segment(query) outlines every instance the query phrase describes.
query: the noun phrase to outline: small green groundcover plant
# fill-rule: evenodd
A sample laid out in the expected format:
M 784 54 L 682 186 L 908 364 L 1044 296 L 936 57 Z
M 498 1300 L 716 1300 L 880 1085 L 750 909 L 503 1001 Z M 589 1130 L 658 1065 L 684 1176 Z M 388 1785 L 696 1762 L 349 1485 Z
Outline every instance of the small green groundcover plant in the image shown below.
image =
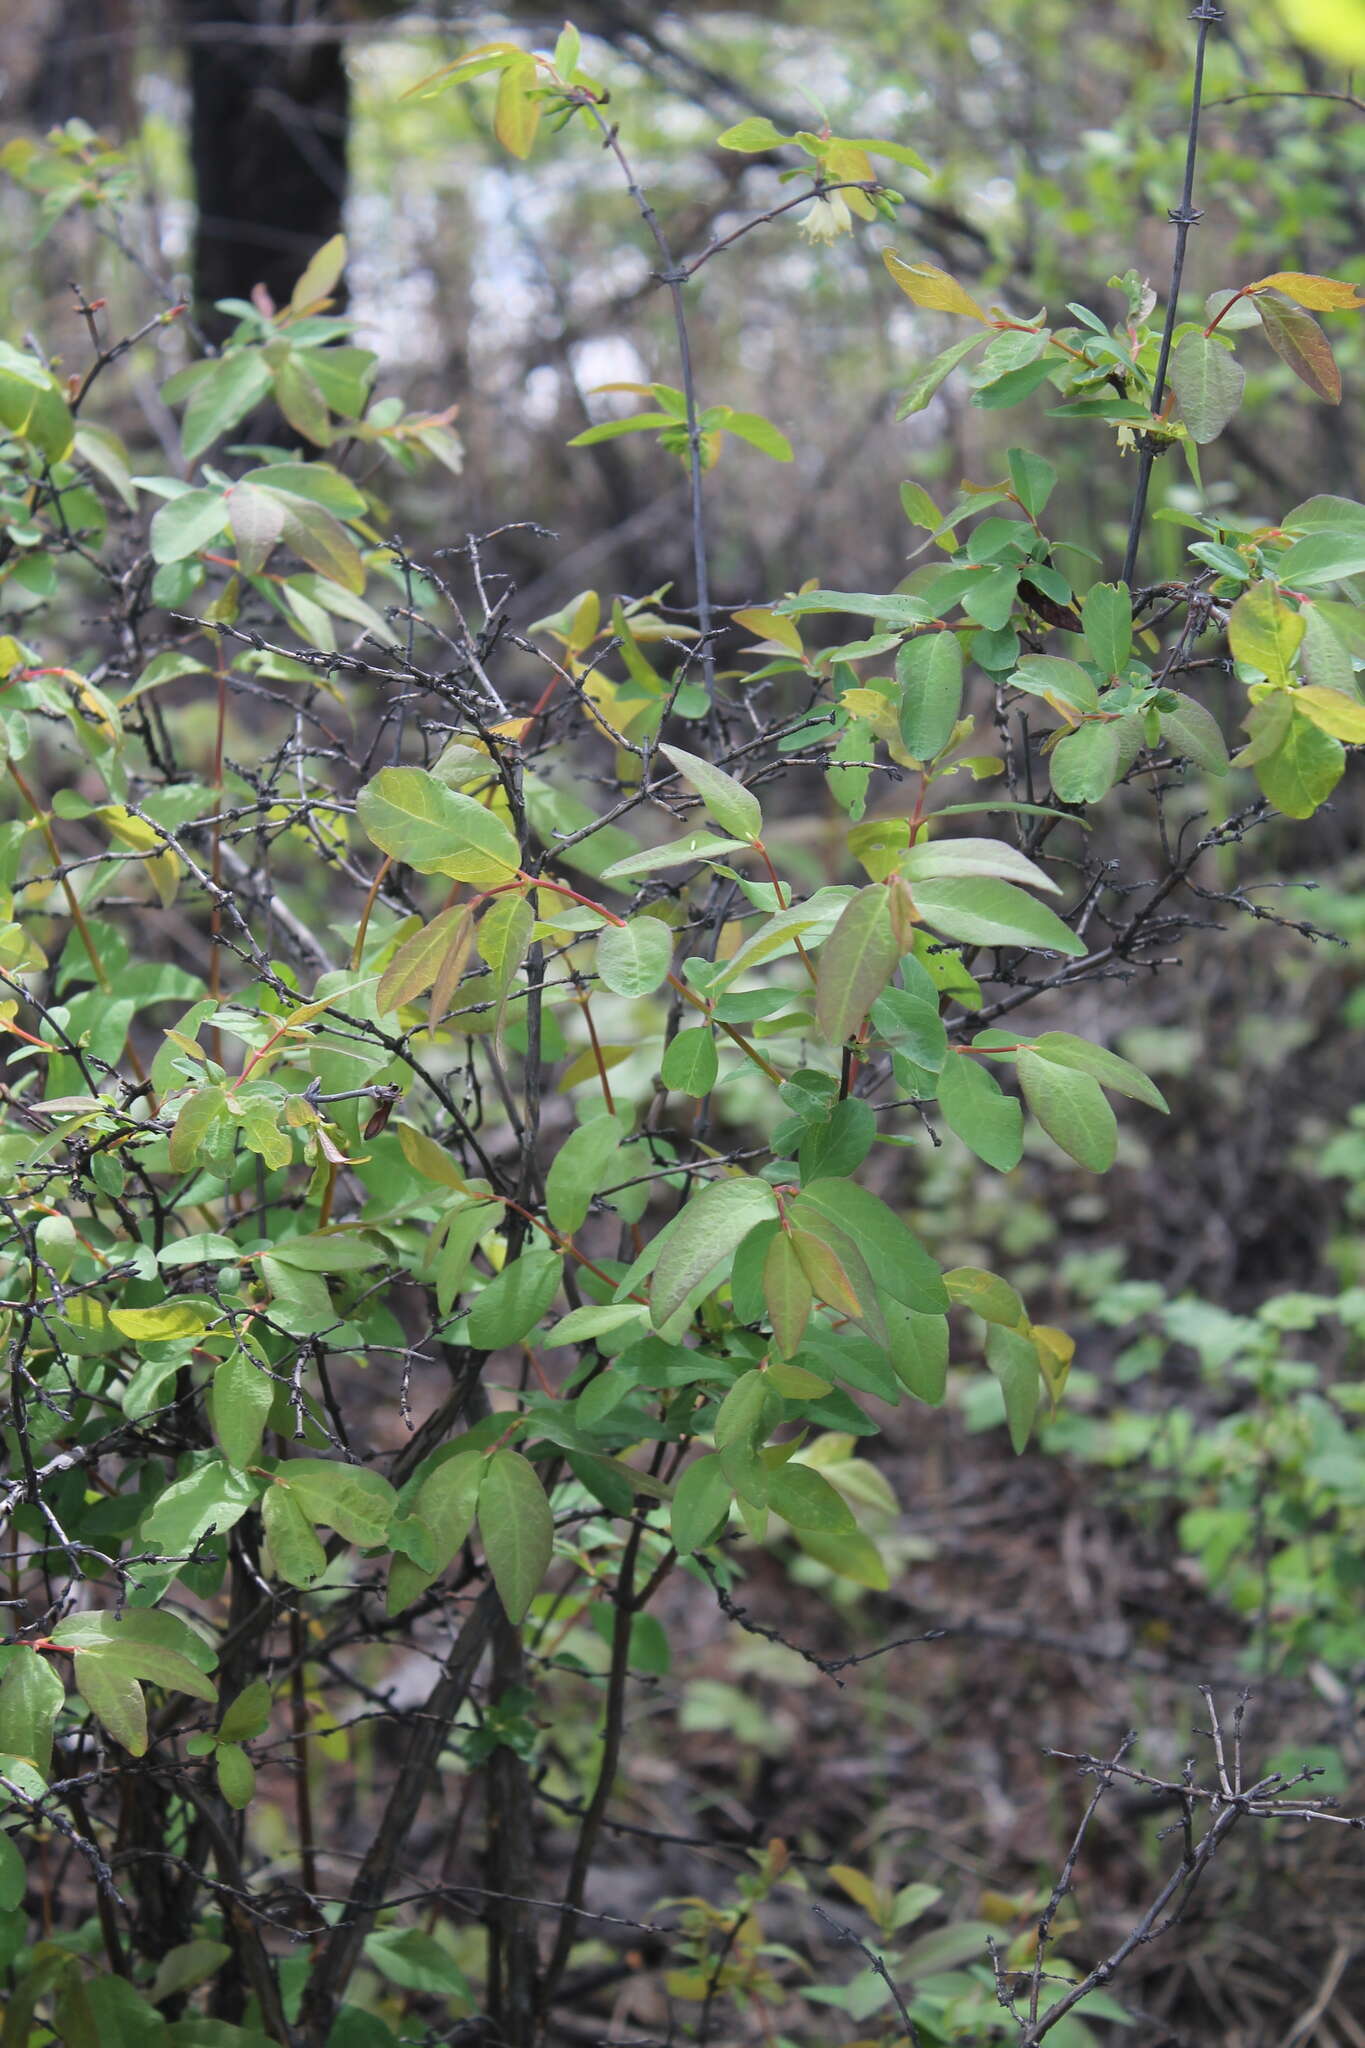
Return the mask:
M 1155 458 L 1197 465 L 1240 399 L 1242 333 L 1254 327 L 1322 402 L 1341 397 L 1321 315 L 1359 309 L 1353 285 L 1282 268 L 1219 293 L 1191 320 L 1132 272 L 1114 282 L 1119 311 L 1016 317 L 896 246 L 886 288 L 966 330 L 913 379 L 903 412 L 964 377 L 978 409 L 1043 403 L 1054 423 L 1131 448 L 1139 485 L 1125 579 L 1048 522 L 1054 467 L 1024 444 L 944 509 L 904 486 L 914 566 L 896 591 L 832 591 L 795 561 L 789 592 L 719 619 L 708 584 L 703 473 L 716 462 L 792 459 L 786 437 L 758 414 L 699 402 L 686 358 L 686 288 L 717 248 L 685 261 L 668 246 L 571 29 L 547 56 L 492 43 L 426 84 L 491 86 L 500 141 L 525 156 L 546 117 L 606 151 L 639 201 L 684 343 L 682 380 L 578 438 L 654 431 L 691 475 L 696 602 L 583 595 L 528 625 L 477 538 L 420 564 L 389 538 L 384 476 L 461 459 L 452 420 L 371 396 L 376 362 L 330 305 L 345 247 L 322 249 L 285 305 L 231 303 L 235 332 L 161 386 L 179 420 L 184 473 L 142 473 L 94 407 L 110 366 L 185 316 L 170 305 L 115 343 L 87 298 L 84 367 L 0 344 L 0 742 L 11 803 L 0 833 L 0 1024 L 8 1040 L 0 1261 L 7 1349 L 6 1644 L 0 1651 L 0 1946 L 11 1978 L 2 2041 L 368 2048 L 481 2011 L 496 2041 L 539 2039 L 597 1930 L 580 1914 L 622 1765 L 631 1677 L 667 1669 L 668 1637 L 651 1610 L 679 1572 L 727 1605 L 756 1545 L 875 1592 L 888 1583 L 875 1535 L 895 1504 L 871 1459 L 886 1404 L 943 1401 L 951 1346 L 981 1344 L 1016 1449 L 1063 1396 L 1074 1345 L 994 1272 L 941 1268 L 912 1229 L 916 1152 L 931 1136 L 1010 1174 L 1033 1122 L 1065 1168 L 1103 1174 L 1119 1143 L 1114 1101 L 1165 1111 L 1148 1076 L 1071 1025 L 1075 987 L 1157 963 L 1201 912 L 1208 859 L 1273 817 L 1310 817 L 1363 741 L 1365 506 L 1311 494 L 1269 525 L 1196 515 L 1183 579 L 1145 588 L 1134 569 Z M 898 1891 L 842 1865 L 830 1881 L 897 1957 L 823 1994 L 883 2039 L 1091 2039 L 1053 1900 L 1042 1934 L 986 1963 L 982 1927 L 918 1929 L 938 1899 L 912 1872 Z M 682 2036 L 773 1992 L 786 1955 L 763 1944 L 757 1905 L 792 1871 L 775 1847 L 732 1902 L 683 1901 L 661 1979 Z M 722 148 L 785 153 L 800 192 L 747 227 L 827 238 L 899 218 L 879 166 L 920 174 L 903 145 L 742 122 Z M 47 215 L 120 203 L 126 160 L 77 124 L 2 158 Z M 412 1880 L 414 1834 L 453 1770 L 480 1782 L 486 1853 Z M 556 1702 L 590 1677 L 597 1736 L 533 1770 Z M 317 1805 L 339 1754 L 366 1817 L 343 1855 Z M 783 818 L 819 792 L 842 827 L 818 870 Z M 557 1876 L 536 1872 L 536 1830 L 568 1839 Z M 1089 2021 L 1117 2010 L 1092 1984 Z

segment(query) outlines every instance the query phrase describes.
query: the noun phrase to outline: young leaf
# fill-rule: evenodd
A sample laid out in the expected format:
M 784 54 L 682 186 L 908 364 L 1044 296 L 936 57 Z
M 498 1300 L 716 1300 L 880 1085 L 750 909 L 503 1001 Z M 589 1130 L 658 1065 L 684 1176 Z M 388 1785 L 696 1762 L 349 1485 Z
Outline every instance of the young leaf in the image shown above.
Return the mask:
M 714 1431 L 718 1457 L 727 1482 L 741 1498 L 755 1508 L 763 1509 L 767 1502 L 769 1472 L 758 1453 L 777 1406 L 764 1375 L 755 1369 L 741 1374 L 726 1395 L 717 1414 Z
M 892 929 L 886 888 L 874 883 L 862 889 L 850 900 L 820 951 L 816 990 L 816 1021 L 823 1037 L 831 1044 L 842 1044 L 859 1030 L 873 1002 L 888 983 L 897 964 L 898 950 Z
M 791 1234 L 780 1229 L 771 1237 L 764 1263 L 762 1277 L 763 1294 L 777 1349 L 784 1358 L 790 1358 L 798 1348 L 807 1325 L 813 1304 L 812 1285 Z
M 1036 519 L 1042 514 L 1057 480 L 1057 471 L 1047 459 L 1032 450 L 1013 448 L 1006 452 L 1011 482 L 1015 495 L 1025 510 Z
M 1256 778 L 1265 796 L 1286 816 L 1299 819 L 1310 818 L 1331 793 L 1344 772 L 1345 754 L 1340 741 L 1324 730 L 1309 716 L 1296 710 L 1297 691 L 1289 699 L 1291 715 L 1277 747 L 1255 763 Z
M 1324 732 L 1348 744 L 1365 746 L 1365 704 L 1328 687 L 1309 684 L 1295 691 L 1292 700 L 1296 712 L 1303 713 Z
M 1253 585 L 1235 601 L 1228 618 L 1228 640 L 1234 658 L 1261 671 L 1272 682 L 1285 686 L 1292 678 L 1292 662 L 1305 633 L 1304 615 L 1287 604 L 1270 581 L 1262 581 Z
M 596 961 L 598 974 L 605 986 L 616 994 L 636 999 L 651 992 L 665 980 L 671 964 L 674 946 L 674 934 L 659 918 L 641 914 L 620 925 L 607 925 L 598 939 Z
M 794 137 L 781 133 L 767 116 L 751 116 L 722 132 L 716 139 L 717 145 L 728 150 L 747 153 L 761 153 L 790 143 Z
M 1246 288 L 1249 293 L 1272 289 L 1277 290 L 1300 306 L 1314 310 L 1359 310 L 1365 302 L 1360 295 L 1360 287 L 1353 283 L 1320 275 L 1282 271 L 1263 277 Z
M 687 780 L 701 798 L 704 808 L 721 830 L 744 842 L 753 843 L 761 837 L 763 818 L 759 800 L 735 778 L 697 756 L 664 744 L 659 750 Z
M 884 250 L 883 259 L 892 278 L 911 301 L 922 308 L 964 315 L 989 326 L 994 323 L 951 274 L 929 263 L 909 264 L 889 250 Z
M 454 905 L 441 913 L 401 945 L 380 979 L 376 994 L 376 1009 L 381 1015 L 395 1012 L 430 989 L 444 965 L 455 955 L 458 961 L 455 979 L 467 958 L 473 933 L 473 915 L 469 905 Z
M 987 1322 L 1010 1328 L 1018 1328 L 1028 1323 L 1025 1305 L 1015 1289 L 998 1275 L 977 1267 L 963 1266 L 945 1273 L 944 1280 L 949 1296 L 955 1305 L 967 1308 Z
M 272 1702 L 271 1686 L 266 1679 L 258 1679 L 247 1685 L 235 1698 L 224 1712 L 217 1731 L 220 1739 L 235 1742 L 251 1739 L 263 1733 L 269 1722 Z
M 1317 396 L 1333 406 L 1340 403 L 1342 392 L 1341 376 L 1326 335 L 1309 313 L 1294 305 L 1285 305 L 1269 297 L 1257 296 L 1254 302 L 1269 344 L 1294 373 Z
M 484 1464 L 478 1493 L 477 1522 L 492 1577 L 509 1620 L 515 1625 L 523 1619 L 551 1563 L 554 1530 L 552 1512 L 536 1469 L 519 1453 L 505 1448 L 492 1454 Z

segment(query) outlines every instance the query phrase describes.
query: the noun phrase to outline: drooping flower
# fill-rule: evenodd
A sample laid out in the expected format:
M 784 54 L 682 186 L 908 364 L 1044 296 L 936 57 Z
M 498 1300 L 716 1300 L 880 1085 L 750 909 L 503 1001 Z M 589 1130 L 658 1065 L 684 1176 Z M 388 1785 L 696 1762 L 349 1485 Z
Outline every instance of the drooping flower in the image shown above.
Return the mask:
M 798 220 L 799 231 L 813 243 L 833 243 L 839 236 L 852 231 L 853 216 L 840 192 L 821 192 L 815 196 L 809 208 Z

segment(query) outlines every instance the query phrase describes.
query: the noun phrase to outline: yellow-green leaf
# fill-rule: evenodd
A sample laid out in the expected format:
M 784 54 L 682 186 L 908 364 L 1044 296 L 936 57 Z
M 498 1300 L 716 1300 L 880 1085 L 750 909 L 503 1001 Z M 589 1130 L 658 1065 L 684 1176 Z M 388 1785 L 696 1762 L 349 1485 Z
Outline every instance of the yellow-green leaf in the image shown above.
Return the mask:
M 889 250 L 883 252 L 886 266 L 894 281 L 914 303 L 927 309 L 956 313 L 991 326 L 989 317 L 958 281 L 945 271 L 929 263 L 909 264 Z

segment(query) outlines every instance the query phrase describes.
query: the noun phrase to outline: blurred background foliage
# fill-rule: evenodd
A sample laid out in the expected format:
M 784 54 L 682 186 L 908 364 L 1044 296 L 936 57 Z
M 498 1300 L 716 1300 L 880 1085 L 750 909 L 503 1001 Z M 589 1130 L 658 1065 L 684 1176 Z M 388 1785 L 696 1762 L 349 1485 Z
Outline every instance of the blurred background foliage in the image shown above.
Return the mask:
M 965 1897 L 992 1872 L 991 1921 L 1020 1925 L 1065 1820 L 1038 1745 L 1100 1742 L 1095 1725 L 1140 1719 L 1179 1766 L 1192 1678 L 1242 1672 L 1265 1687 L 1265 1725 L 1322 1749 L 1335 1784 L 1359 1793 L 1365 1480 L 1359 1372 L 1365 1325 L 1365 1076 L 1365 827 L 1357 776 L 1310 826 L 1276 826 L 1227 851 L 1221 879 L 1292 922 L 1242 919 L 1162 977 L 1094 984 L 1073 1026 L 1139 1060 L 1172 1101 L 1170 1124 L 1125 1118 L 1119 1165 L 1100 1189 L 1043 1145 L 1005 1184 L 955 1149 L 922 1167 L 917 1216 L 945 1263 L 1002 1261 L 1037 1311 L 1080 1335 L 1067 1406 L 1023 1465 L 1008 1464 L 993 1386 L 979 1375 L 955 1412 L 894 1417 L 890 1471 L 906 1511 L 887 1547 L 902 1563 L 892 1627 L 949 1620 L 956 1636 L 915 1698 L 869 1683 L 861 1723 L 786 1653 L 673 1616 L 686 1764 L 709 1802 L 757 1837 L 782 1830 L 819 1773 L 810 1833 L 871 1870 L 930 1856 Z M 79 367 L 83 335 L 69 283 L 108 300 L 115 335 L 215 272 L 196 236 L 196 178 L 244 140 L 215 62 L 254 65 L 282 139 L 312 176 L 317 227 L 289 218 L 270 145 L 254 166 L 277 211 L 226 233 L 251 283 L 276 262 L 288 278 L 344 217 L 356 338 L 379 354 L 381 385 L 415 408 L 459 407 L 463 474 L 430 467 L 393 487 L 394 528 L 417 553 L 518 520 L 499 545 L 523 621 L 553 612 L 579 591 L 690 593 L 684 472 L 643 437 L 568 453 L 568 440 L 619 403 L 597 387 L 675 375 L 667 310 L 636 210 L 581 138 L 514 164 L 492 139 L 492 94 L 402 95 L 475 42 L 506 35 L 543 45 L 560 24 L 535 10 L 152 0 L 11 0 L 0 33 L 7 138 L 65 123 L 81 178 L 103 176 L 98 136 L 120 141 L 117 220 L 0 184 L 0 277 L 10 329 Z M 1163 293 L 1185 143 L 1189 40 L 1184 0 L 851 0 L 669 9 L 607 1 L 577 9 L 590 67 L 612 80 L 636 161 L 674 249 L 691 253 L 787 195 L 776 162 L 717 149 L 716 132 L 748 114 L 908 143 L 933 171 L 903 178 L 899 225 L 812 244 L 788 216 L 706 271 L 691 297 L 702 399 L 764 412 L 795 445 L 791 472 L 737 448 L 712 499 L 715 594 L 725 607 L 760 603 L 812 575 L 833 588 L 893 589 L 915 545 L 896 495 L 907 478 L 941 498 L 960 477 L 990 482 L 1019 431 L 952 381 L 925 410 L 897 423 L 898 398 L 957 328 L 888 292 L 879 246 L 938 263 L 1023 317 L 1072 300 L 1115 315 L 1110 278 L 1136 264 Z M 1276 8 L 1233 7 L 1211 51 L 1188 300 L 1280 267 L 1365 279 L 1365 105 L 1334 58 L 1300 40 Z M 1365 1899 L 1336 1840 L 1310 1850 L 1277 1834 L 1253 1869 L 1240 1865 L 1140 1991 L 1179 2028 L 1150 2040 L 1357 2043 Z M 1208 502 L 1257 522 L 1315 491 L 1365 496 L 1362 336 L 1354 322 L 1333 328 L 1347 396 L 1339 409 L 1304 404 L 1284 363 L 1253 339 L 1244 411 L 1203 460 Z M 1052 435 L 1040 403 L 1027 432 L 1058 467 L 1057 528 L 1088 533 L 1112 575 L 1121 556 L 1131 477 L 1107 440 Z M 133 349 L 102 386 L 108 422 L 178 473 L 177 433 L 157 388 L 191 353 L 169 329 Z M 1095 1920 L 1117 1927 L 1155 1849 L 1155 1819 L 1104 1832 Z M 1174 576 L 1195 489 L 1179 457 L 1158 463 L 1145 574 Z M 1295 2033 L 1344 1926 L 1355 1943 L 1319 2032 Z M 603 1896 L 648 1915 L 659 1881 L 625 1853 Z M 655 1824 L 691 1825 L 663 1758 L 646 1800 Z M 1289 1939 L 1268 1956 L 1256 1904 L 1272 1896 Z M 999 1637 L 1025 1647 L 998 1685 Z

